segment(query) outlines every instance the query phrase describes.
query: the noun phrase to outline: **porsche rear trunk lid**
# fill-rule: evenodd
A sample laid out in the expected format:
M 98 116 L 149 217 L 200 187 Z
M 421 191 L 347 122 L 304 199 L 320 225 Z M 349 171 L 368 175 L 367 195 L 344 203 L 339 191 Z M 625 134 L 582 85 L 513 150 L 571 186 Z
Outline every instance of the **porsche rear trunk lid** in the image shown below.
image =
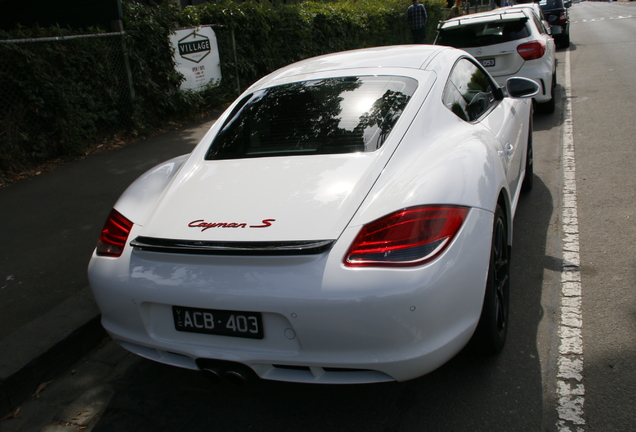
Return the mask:
M 213 161 L 204 161 L 179 176 L 166 192 L 145 223 L 140 233 L 142 237 L 199 241 L 250 242 L 334 240 L 340 235 L 368 193 L 386 163 L 380 156 L 381 152 L 334 155 L 305 156 Z

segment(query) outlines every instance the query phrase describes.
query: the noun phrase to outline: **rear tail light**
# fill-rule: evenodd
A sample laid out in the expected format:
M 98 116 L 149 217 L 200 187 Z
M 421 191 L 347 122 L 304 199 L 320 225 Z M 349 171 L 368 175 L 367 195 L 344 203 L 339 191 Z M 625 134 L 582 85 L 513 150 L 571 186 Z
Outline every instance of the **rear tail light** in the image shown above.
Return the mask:
M 109 215 L 100 235 L 96 251 L 97 255 L 102 256 L 119 257 L 123 252 L 128 237 L 132 228 L 133 223 L 113 209 Z
M 566 12 L 562 12 L 560 15 L 559 20 L 559 22 L 566 22 L 568 21 L 568 17 Z
M 535 41 L 523 44 L 522 44 L 517 47 L 517 51 L 522 58 L 527 61 L 536 59 L 540 58 L 545 54 L 546 50 L 546 44 L 542 41 Z
M 456 206 L 422 206 L 407 209 L 393 213 L 368 224 L 363 227 L 345 256 L 344 263 L 348 267 L 365 266 L 381 267 L 386 266 L 411 266 L 420 265 L 436 258 L 450 243 L 461 227 L 468 213 L 468 208 Z

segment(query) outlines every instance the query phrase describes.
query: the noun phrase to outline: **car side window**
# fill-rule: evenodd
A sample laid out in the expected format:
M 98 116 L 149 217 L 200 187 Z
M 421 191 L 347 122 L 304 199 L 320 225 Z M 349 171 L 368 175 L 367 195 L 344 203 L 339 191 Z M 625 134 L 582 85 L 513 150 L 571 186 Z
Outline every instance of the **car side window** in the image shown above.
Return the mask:
M 458 61 L 455 65 L 446 84 L 443 96 L 443 102 L 446 107 L 461 119 L 468 122 L 476 121 L 490 110 L 497 102 L 495 95 L 496 84 L 491 79 L 488 74 L 471 61 L 465 58 Z
M 533 14 L 532 13 L 532 17 L 535 24 L 535 27 L 541 32 L 539 33 L 545 34 L 547 33 L 545 28 L 542 22 Z

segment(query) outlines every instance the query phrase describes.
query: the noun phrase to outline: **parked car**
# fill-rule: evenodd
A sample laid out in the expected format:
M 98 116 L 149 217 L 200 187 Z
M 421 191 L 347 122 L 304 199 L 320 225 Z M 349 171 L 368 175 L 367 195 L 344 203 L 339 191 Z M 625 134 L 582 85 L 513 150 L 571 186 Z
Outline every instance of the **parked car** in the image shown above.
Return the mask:
M 511 9 L 520 8 L 530 8 L 535 15 L 542 24 L 546 33 L 551 34 L 551 27 L 548 22 L 543 13 L 538 3 L 519 3 L 512 6 L 511 5 Z
M 248 377 L 307 383 L 359 383 L 410 380 L 432 371 L 453 357 L 473 336 L 486 353 L 498 353 L 507 337 L 512 223 L 521 191 L 532 187 L 532 97 L 539 91 L 535 81 L 513 77 L 501 89 L 480 63 L 464 51 L 432 45 L 404 46 L 342 52 L 310 59 L 285 67 L 256 82 L 232 104 L 190 154 L 170 160 L 146 172 L 125 191 L 108 217 L 87 270 L 105 328 L 114 340 L 133 353 L 162 363 L 203 371 L 212 378 L 241 382 Z
M 539 85 L 541 90 L 535 98 L 538 110 L 545 113 L 552 113 L 555 108 L 556 67 L 555 52 L 555 42 L 532 6 L 525 5 L 499 8 L 491 11 L 467 15 L 440 22 L 435 44 L 450 46 L 464 50 L 476 57 L 501 86 L 509 78 L 515 76 L 525 77 L 533 80 Z
M 566 48 L 570 46 L 570 26 L 568 9 L 572 6 L 572 1 L 556 0 L 540 0 L 539 5 L 552 29 L 553 36 L 559 47 Z

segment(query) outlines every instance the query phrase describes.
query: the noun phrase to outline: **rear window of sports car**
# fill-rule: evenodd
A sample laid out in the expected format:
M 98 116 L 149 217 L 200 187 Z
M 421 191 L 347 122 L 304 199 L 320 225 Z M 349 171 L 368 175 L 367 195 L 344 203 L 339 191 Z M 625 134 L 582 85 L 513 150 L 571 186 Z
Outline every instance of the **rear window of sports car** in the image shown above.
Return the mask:
M 245 97 L 234 109 L 213 141 L 206 155 L 206 160 L 237 159 L 244 158 L 363 152 L 372 152 L 381 147 L 408 103 L 417 86 L 417 81 L 408 77 L 386 76 L 362 76 L 321 79 L 287 84 L 260 90 Z
M 457 48 L 469 48 L 493 45 L 517 40 L 528 37 L 531 33 L 526 24 L 527 20 L 525 17 L 524 19 L 508 21 L 498 21 L 469 25 L 458 26 L 440 30 L 436 44 L 439 45 L 451 46 Z

